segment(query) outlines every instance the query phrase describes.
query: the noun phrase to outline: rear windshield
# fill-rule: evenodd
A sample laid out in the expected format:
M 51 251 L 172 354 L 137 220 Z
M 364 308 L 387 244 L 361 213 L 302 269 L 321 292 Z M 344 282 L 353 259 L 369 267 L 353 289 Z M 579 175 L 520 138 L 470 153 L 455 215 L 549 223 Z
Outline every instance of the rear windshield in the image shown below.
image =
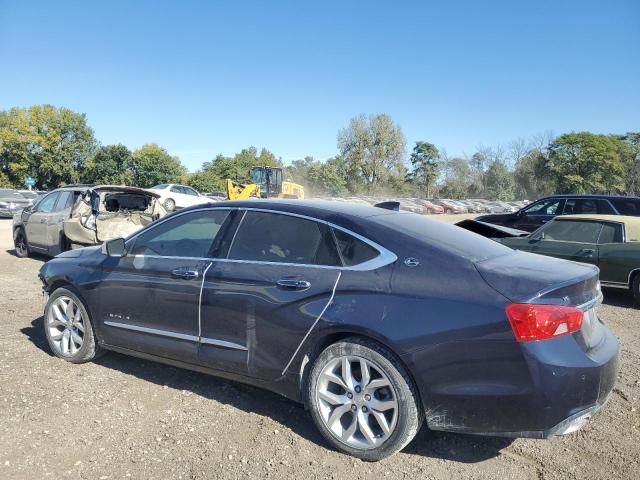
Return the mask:
M 168 186 L 168 184 L 159 184 L 150 188 L 154 189 L 166 189 Z
M 370 217 L 370 219 L 398 231 L 402 232 L 437 248 L 448 251 L 474 262 L 485 260 L 510 253 L 511 249 L 497 242 L 454 225 L 448 224 L 442 221 L 429 219 L 421 215 L 409 213 L 392 214 Z

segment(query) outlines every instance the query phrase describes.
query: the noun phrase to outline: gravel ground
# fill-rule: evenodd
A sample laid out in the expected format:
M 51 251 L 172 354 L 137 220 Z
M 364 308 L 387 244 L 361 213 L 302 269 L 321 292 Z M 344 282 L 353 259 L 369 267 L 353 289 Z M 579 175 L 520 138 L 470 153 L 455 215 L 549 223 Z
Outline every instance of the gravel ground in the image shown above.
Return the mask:
M 379 463 L 366 463 L 328 449 L 302 407 L 276 395 L 255 388 L 112 353 L 91 364 L 73 365 L 51 356 L 42 329 L 42 303 L 37 271 L 45 258 L 19 259 L 12 254 L 11 220 L 0 220 L 0 326 L 0 478 L 12 479 L 57 478 L 109 479 L 128 478 L 256 478 L 327 479 L 417 478 L 426 479 L 477 478 L 551 478 L 625 479 L 638 478 L 640 467 L 640 311 L 624 292 L 607 291 L 599 314 L 620 338 L 622 350 L 620 375 L 610 403 L 584 429 L 570 436 L 546 440 L 488 438 L 423 431 L 402 453 Z

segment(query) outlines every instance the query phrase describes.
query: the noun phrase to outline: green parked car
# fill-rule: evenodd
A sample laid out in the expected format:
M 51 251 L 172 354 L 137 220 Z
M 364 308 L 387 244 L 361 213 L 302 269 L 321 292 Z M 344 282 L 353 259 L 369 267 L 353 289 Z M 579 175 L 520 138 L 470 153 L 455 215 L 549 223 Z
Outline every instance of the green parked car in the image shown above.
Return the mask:
M 586 263 L 594 264 L 600 268 L 600 281 L 602 286 L 629 289 L 640 303 L 640 217 L 609 215 L 565 215 L 553 219 L 529 235 L 524 237 L 502 238 L 495 240 L 515 249 Z

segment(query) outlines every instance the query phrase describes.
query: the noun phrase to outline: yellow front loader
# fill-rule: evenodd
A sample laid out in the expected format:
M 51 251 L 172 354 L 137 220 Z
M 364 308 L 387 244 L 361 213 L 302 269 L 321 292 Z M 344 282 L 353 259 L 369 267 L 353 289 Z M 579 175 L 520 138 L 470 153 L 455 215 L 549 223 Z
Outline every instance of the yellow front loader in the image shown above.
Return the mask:
M 229 179 L 226 180 L 226 192 L 228 200 L 244 200 L 252 197 L 259 198 L 287 198 L 304 199 L 304 189 L 301 185 L 288 181 L 284 180 L 282 168 L 276 167 L 260 166 L 252 167 L 251 174 L 251 183 L 247 184 L 241 184 Z

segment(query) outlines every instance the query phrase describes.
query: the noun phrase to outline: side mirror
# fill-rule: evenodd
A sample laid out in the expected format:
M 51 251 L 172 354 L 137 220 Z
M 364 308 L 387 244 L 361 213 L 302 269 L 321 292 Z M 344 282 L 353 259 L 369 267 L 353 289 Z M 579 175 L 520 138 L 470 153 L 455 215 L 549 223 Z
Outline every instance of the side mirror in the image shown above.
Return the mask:
M 124 238 L 116 238 L 107 241 L 103 245 L 103 253 L 111 257 L 122 257 L 126 255 L 125 246 L 125 242 Z

